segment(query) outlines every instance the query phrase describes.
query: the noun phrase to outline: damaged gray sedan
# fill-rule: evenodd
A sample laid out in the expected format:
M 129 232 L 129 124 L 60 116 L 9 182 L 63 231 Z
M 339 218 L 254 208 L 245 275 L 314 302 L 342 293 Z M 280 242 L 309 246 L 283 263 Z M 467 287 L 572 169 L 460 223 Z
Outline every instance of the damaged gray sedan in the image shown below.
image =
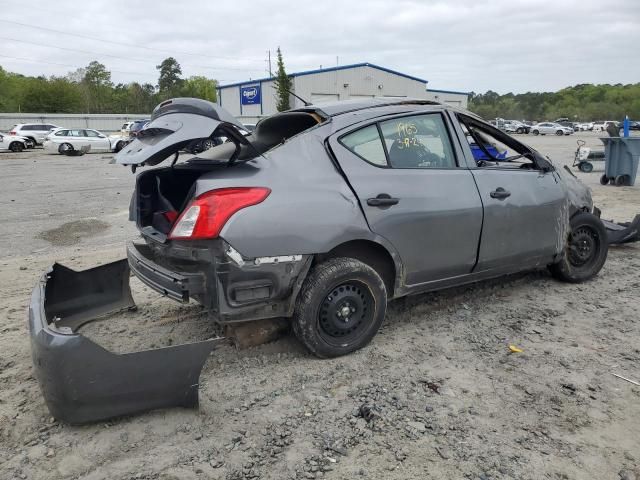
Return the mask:
M 178 302 L 196 301 L 207 307 L 213 321 L 224 324 L 276 317 L 290 318 L 294 333 L 311 353 L 323 358 L 345 355 L 367 345 L 381 326 L 389 299 L 479 281 L 526 270 L 548 267 L 554 277 L 569 282 L 587 281 L 599 272 L 607 257 L 607 233 L 587 189 L 569 172 L 555 167 L 548 159 L 470 113 L 431 102 L 384 98 L 307 106 L 262 119 L 250 135 L 240 134 L 241 125 L 219 106 L 197 99 L 173 99 L 158 105 L 147 128 L 116 156 L 117 163 L 136 169 L 169 163 L 139 172 L 130 210 L 142 239 L 127 246 L 128 259 L 78 273 L 56 264 L 34 289 L 30 311 L 32 350 L 36 373 L 53 416 L 78 424 L 163 406 L 197 406 L 198 379 L 203 363 L 219 339 L 124 355 L 112 354 L 78 333 L 80 326 L 109 312 L 134 307 L 128 285 L 130 271 L 149 287 Z M 212 137 L 226 137 L 228 142 L 181 162 L 179 152 Z

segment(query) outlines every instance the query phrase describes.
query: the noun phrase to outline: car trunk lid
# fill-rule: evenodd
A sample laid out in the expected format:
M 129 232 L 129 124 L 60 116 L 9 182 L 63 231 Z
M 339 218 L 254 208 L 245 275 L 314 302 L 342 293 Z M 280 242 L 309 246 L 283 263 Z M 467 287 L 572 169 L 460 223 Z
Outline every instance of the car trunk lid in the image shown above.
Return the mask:
M 249 141 L 241 134 L 238 128 L 242 128 L 242 124 L 228 112 L 220 106 L 204 100 L 189 98 L 175 98 L 161 103 L 154 109 L 150 122 L 146 128 L 139 133 L 135 140 L 122 149 L 115 157 L 115 162 L 122 165 L 128 165 L 133 167 L 157 165 L 187 146 L 192 142 L 202 140 L 216 135 L 228 137 L 238 145 L 250 145 Z M 232 155 L 230 162 L 235 160 Z

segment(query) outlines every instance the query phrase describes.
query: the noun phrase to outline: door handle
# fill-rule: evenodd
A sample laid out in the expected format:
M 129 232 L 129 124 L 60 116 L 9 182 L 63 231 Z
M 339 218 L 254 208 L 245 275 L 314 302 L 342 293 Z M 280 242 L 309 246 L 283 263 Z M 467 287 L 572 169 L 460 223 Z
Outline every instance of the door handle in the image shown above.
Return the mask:
M 377 195 L 377 197 L 367 199 L 367 203 L 369 206 L 382 207 L 386 207 L 398 204 L 399 200 L 398 198 L 394 198 L 387 194 L 384 193 Z
M 501 187 L 498 187 L 497 189 L 489 193 L 491 198 L 500 199 L 504 199 L 510 196 L 511 194 L 510 192 Z

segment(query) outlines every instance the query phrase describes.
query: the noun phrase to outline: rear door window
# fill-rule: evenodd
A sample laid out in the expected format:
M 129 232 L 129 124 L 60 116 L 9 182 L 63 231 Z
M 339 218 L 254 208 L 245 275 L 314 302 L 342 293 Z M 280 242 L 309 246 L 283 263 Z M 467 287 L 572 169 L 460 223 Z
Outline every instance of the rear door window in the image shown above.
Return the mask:
M 340 142 L 351 151 L 366 161 L 377 166 L 386 167 L 388 166 L 387 160 L 383 145 L 380 136 L 377 125 L 374 124 L 351 133 L 341 138 Z

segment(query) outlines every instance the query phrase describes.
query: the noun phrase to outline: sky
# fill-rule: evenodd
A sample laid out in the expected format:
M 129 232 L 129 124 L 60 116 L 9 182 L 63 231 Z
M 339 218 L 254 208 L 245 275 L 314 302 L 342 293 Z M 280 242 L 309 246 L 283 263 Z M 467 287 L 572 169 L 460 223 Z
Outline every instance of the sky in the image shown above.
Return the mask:
M 453 0 L 333 1 L 280 0 L 231 2 L 186 0 L 174 1 L 93 0 L 89 2 L 31 0 L 28 7 L 12 1 L 0 0 L 0 65 L 6 70 L 27 75 L 63 76 L 95 59 L 108 67 L 115 83 L 142 82 L 157 84 L 158 72 L 155 66 L 171 55 L 182 65 L 183 76 L 204 75 L 223 84 L 268 76 L 267 51 L 271 51 L 272 67 L 275 71 L 275 49 L 280 46 L 288 73 L 365 61 L 425 79 L 433 89 L 485 92 L 490 89 L 499 92 L 553 91 L 579 83 L 640 83 L 640 0 Z

